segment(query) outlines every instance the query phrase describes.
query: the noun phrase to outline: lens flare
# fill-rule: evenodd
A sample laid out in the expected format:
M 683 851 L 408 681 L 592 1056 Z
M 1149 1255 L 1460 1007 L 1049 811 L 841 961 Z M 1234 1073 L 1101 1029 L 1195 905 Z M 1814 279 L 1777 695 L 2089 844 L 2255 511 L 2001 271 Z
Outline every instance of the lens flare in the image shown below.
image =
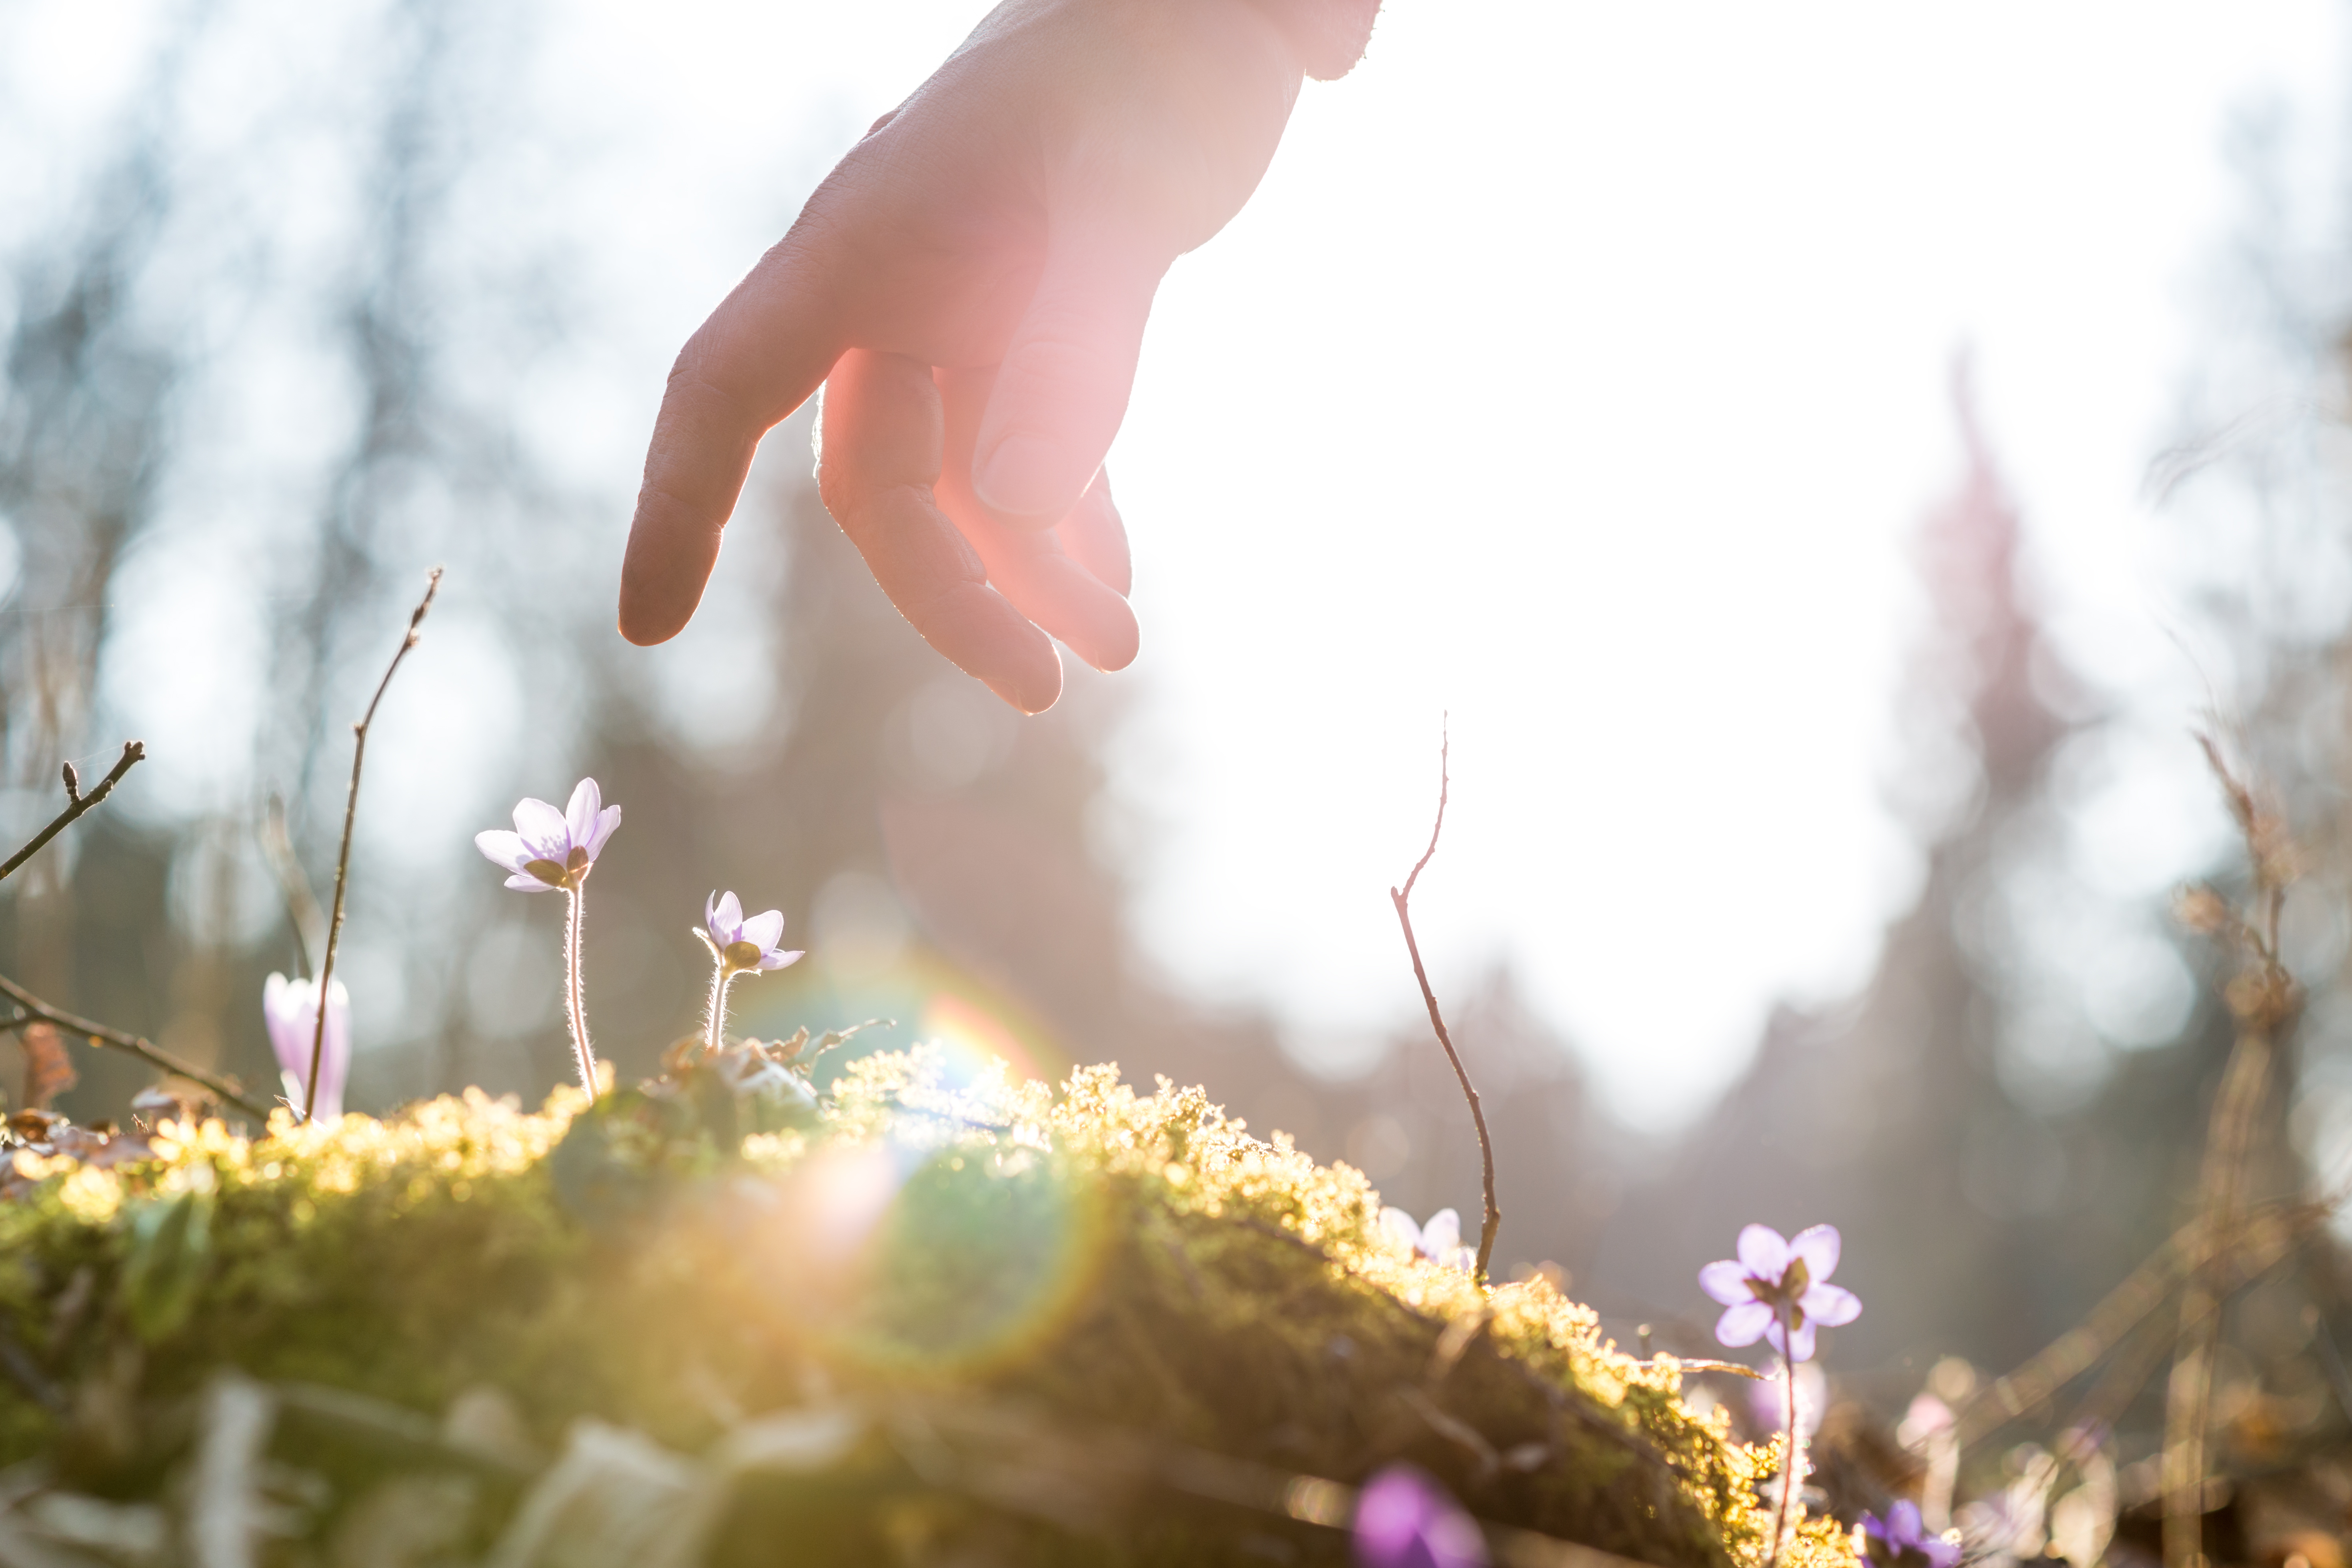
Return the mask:
M 763 1278 L 760 1295 L 799 1332 L 815 1338 L 837 1355 L 903 1375 L 961 1376 L 1019 1362 L 1052 1341 L 1084 1300 L 1097 1271 L 1104 1234 L 1097 1184 L 1047 1150 L 1002 1146 L 992 1138 L 966 1133 L 927 1148 L 898 1139 L 820 1151 L 784 1181 L 779 1201 L 767 1209 L 754 1268 Z

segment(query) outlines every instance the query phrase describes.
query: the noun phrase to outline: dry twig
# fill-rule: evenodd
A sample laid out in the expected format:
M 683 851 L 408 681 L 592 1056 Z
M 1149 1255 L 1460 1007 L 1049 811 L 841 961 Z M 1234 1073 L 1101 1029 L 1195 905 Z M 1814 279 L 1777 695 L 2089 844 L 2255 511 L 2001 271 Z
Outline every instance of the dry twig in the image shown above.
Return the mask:
M 70 1035 L 81 1037 L 94 1047 L 116 1048 L 138 1057 L 159 1068 L 201 1084 L 226 1101 L 266 1122 L 268 1107 L 249 1098 L 236 1080 L 213 1073 L 164 1050 L 142 1037 L 123 1032 L 51 1006 L 5 976 L 0 976 L 0 994 L 15 1003 L 18 1010 L 14 1017 L 0 1019 L 0 1031 L 14 1031 L 35 1022 L 46 1022 Z
M 1441 795 L 1430 845 L 1401 888 L 1390 891 L 1433 1026 L 1465 1094 L 1474 1121 L 1481 1154 L 1484 1209 L 1480 1244 L 1475 1261 L 1475 1277 L 1483 1281 L 1486 1278 L 1500 1219 L 1491 1142 L 1480 1100 L 1448 1032 L 1423 963 L 1409 914 L 1409 898 L 1418 878 L 1436 851 L 1450 786 L 1450 737 L 1444 737 L 1441 749 Z
M 406 653 L 418 643 L 421 625 L 434 601 L 443 573 L 437 566 L 429 572 L 426 591 L 413 613 L 400 647 L 396 649 L 361 720 L 354 724 L 355 743 L 353 766 L 347 801 L 322 962 L 317 981 L 314 1036 L 302 1110 L 303 1121 L 310 1121 L 314 1110 L 323 1056 L 323 1046 L 333 969 L 344 915 L 347 876 L 368 731 L 382 699 Z
M 2200 1220 L 2208 1256 L 2189 1276 L 2183 1296 L 2173 1373 L 2168 1384 L 2162 1466 L 2164 1558 L 2168 1568 L 2189 1568 L 2203 1561 L 2201 1526 L 2213 1363 L 2218 1350 L 2223 1283 L 2214 1264 L 2242 1222 L 2248 1159 L 2255 1118 L 2268 1096 L 2276 1046 L 2293 1018 L 2298 998 L 2279 953 L 2279 927 L 2286 889 L 2295 875 L 2294 853 L 2281 815 L 2233 773 L 2210 733 L 2197 737 L 2246 846 L 2253 886 L 2251 920 L 2228 910 L 2221 929 L 2240 945 L 2243 957 L 2225 993 L 2238 1032 L 2210 1116 L 2199 1185 Z
M 121 758 L 99 784 L 86 795 L 80 792 L 79 775 L 70 762 L 63 765 L 63 776 L 69 805 L 5 862 L 0 864 L 0 880 L 13 873 L 67 826 L 101 802 L 126 773 L 144 756 L 143 742 L 127 742 Z

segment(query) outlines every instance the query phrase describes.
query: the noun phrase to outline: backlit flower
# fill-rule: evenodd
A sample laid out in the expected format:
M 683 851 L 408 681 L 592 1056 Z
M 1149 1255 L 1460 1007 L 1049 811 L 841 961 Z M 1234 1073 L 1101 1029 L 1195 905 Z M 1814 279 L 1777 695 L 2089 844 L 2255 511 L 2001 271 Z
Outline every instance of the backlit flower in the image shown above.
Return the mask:
M 1462 1245 L 1459 1215 L 1451 1206 L 1433 1213 L 1425 1225 L 1417 1225 L 1407 1211 L 1394 1207 L 1385 1207 L 1379 1219 L 1382 1231 L 1401 1245 L 1434 1262 L 1468 1272 L 1475 1268 L 1475 1250 Z
M 349 996 L 341 980 L 331 983 L 325 1030 L 320 1051 L 318 1093 L 312 1102 L 307 1093 L 318 1022 L 317 983 L 311 979 L 294 979 L 274 973 L 266 979 L 263 1001 L 266 1026 L 289 1101 L 298 1109 L 310 1102 L 316 1120 L 330 1121 L 341 1115 L 352 1050 Z
M 477 835 L 475 843 L 485 856 L 511 873 L 505 887 L 529 892 L 577 889 L 585 879 L 599 854 L 623 818 L 620 805 L 603 806 L 599 788 L 593 778 L 584 778 L 576 786 L 564 811 L 534 797 L 522 800 L 514 810 L 515 831 L 488 830 Z
M 1827 1224 L 1811 1227 L 1791 1239 L 1763 1225 L 1749 1225 L 1739 1234 L 1737 1259 L 1712 1262 L 1699 1271 L 1699 1282 L 1709 1296 L 1727 1306 L 1715 1331 L 1719 1342 L 1729 1348 L 1745 1347 L 1765 1338 L 1790 1362 L 1808 1362 L 1815 1352 L 1815 1325 L 1837 1326 L 1853 1321 L 1862 1310 L 1858 1299 L 1844 1289 L 1825 1283 L 1840 1259 L 1840 1232 Z
M 1483 1568 L 1489 1561 L 1482 1532 L 1441 1486 L 1418 1468 L 1402 1464 L 1388 1467 L 1373 1477 L 1360 1494 L 1352 1527 L 1354 1554 L 1360 1568 Z
M 1906 1500 L 1895 1502 L 1885 1521 L 1865 1512 L 1861 1521 L 1867 1560 L 1879 1568 L 1957 1568 L 1963 1553 L 1959 1543 L 1926 1532 L 1920 1510 L 1915 1502 Z
M 801 951 L 784 951 L 779 946 L 785 921 L 782 911 L 773 909 L 746 919 L 735 892 L 714 893 L 707 901 L 704 931 L 714 952 L 728 969 L 737 973 L 763 972 L 783 968 L 804 955 Z

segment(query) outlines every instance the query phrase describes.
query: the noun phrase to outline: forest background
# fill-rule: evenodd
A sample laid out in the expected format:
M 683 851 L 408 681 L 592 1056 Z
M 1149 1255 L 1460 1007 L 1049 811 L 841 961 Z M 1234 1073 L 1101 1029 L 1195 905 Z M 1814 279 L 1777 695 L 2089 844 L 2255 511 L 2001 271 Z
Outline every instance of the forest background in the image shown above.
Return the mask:
M 1359 77 L 1310 92 L 1269 184 L 1234 231 L 1171 279 L 1115 475 L 1137 539 L 1147 658 L 1024 721 L 936 659 L 886 605 L 814 499 L 803 414 L 772 437 L 697 627 L 652 655 L 613 634 L 612 589 L 643 430 L 669 351 L 844 146 L 971 23 L 968 5 L 910 5 L 890 37 L 813 5 L 646 20 L 509 5 L 0 4 L 0 830 L 21 835 L 56 810 L 60 760 L 102 764 L 133 734 L 154 758 L 0 895 L 5 971 L 42 995 L 264 1083 L 261 978 L 299 962 L 274 841 L 317 882 L 332 859 L 348 730 L 428 565 L 449 568 L 446 597 L 373 741 L 343 960 L 357 1017 L 356 1109 L 475 1083 L 534 1100 L 566 1071 L 550 909 L 502 893 L 469 844 L 513 800 L 593 773 L 628 813 L 587 940 L 598 1044 L 631 1074 L 693 1025 L 700 987 L 690 925 L 713 886 L 785 910 L 811 960 L 739 993 L 740 1023 L 764 1035 L 875 1017 L 1044 1076 L 1094 1059 L 1202 1084 L 1254 1126 L 1360 1165 L 1407 1208 L 1475 1207 L 1476 1149 L 1423 1025 L 1384 900 L 1427 831 L 1442 711 L 1454 712 L 1455 811 L 1416 913 L 1501 1147 L 1502 1268 L 1551 1268 L 1623 1338 L 1707 1343 L 1693 1269 L 1748 1219 L 1840 1225 L 1867 1317 L 1840 1335 L 1841 1386 L 1893 1412 L 1945 1357 L 2005 1371 L 2073 1324 L 2179 1222 L 2229 1032 L 2209 947 L 2170 920 L 2172 890 L 2230 867 L 2228 826 L 2188 731 L 2212 722 L 2277 789 L 2307 847 L 2287 957 L 2312 994 L 2292 1084 L 2272 1110 L 2284 1181 L 2352 1175 L 2342 830 L 2352 571 L 2342 501 L 2345 181 L 2336 14 L 2315 5 L 2149 12 L 2037 46 L 1997 9 L 1892 31 L 1824 5 L 1793 31 L 1870 68 L 1760 152 L 1726 132 L 1785 100 L 1740 80 L 1741 20 L 1678 44 L 1512 7 L 1395 6 Z M 2238 1310 L 2221 1410 L 2322 1422 L 2315 1331 L 2345 1305 L 2326 1259 L 2275 1274 Z M 1483 130 L 1398 111 L 1431 74 L 1496 97 L 1509 166 L 1453 177 L 1444 161 Z M 127 1063 L 88 1059 L 68 1110 L 111 1114 L 139 1079 Z M 1661 106 L 1629 122 L 1597 79 L 1615 71 Z M 1231 305 L 1252 293 L 1307 324 L 1286 339 Z M 1845 207 L 1878 202 L 1875 247 L 1854 253 Z M 1936 90 L 1895 136 L 1871 128 L 1921 83 Z M 1826 154 L 1822 184 L 1764 167 L 1790 151 Z M 2137 68 L 2095 82 L 2061 68 L 2105 57 Z M 1528 66 L 1493 46 L 1549 26 Z

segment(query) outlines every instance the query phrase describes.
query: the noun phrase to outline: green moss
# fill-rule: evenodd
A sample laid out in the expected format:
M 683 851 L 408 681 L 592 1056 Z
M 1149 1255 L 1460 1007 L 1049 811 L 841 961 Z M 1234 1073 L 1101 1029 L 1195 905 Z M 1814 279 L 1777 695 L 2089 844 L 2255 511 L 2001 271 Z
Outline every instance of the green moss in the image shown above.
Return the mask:
M 1481 1517 L 1665 1565 L 1757 1564 L 1768 1522 L 1753 1495 L 1773 1460 L 1681 1405 L 1673 1361 L 1635 1362 L 1602 1341 L 1593 1314 L 1538 1281 L 1490 1289 L 1395 1250 L 1377 1228 L 1378 1198 L 1359 1173 L 1247 1137 L 1194 1089 L 1137 1096 L 1108 1067 L 1079 1071 L 1066 1086 L 946 1085 L 923 1052 L 857 1061 L 817 1109 L 738 1102 L 690 1075 L 597 1101 L 561 1090 L 535 1115 L 476 1094 L 305 1130 L 280 1120 L 257 1142 L 211 1124 L 164 1128 L 153 1161 L 102 1169 L 18 1152 L 18 1196 L 0 1205 L 0 1322 L 21 1372 L 0 1390 L 0 1459 L 47 1456 L 68 1486 L 120 1498 L 166 1496 L 198 1437 L 198 1394 L 224 1366 L 272 1384 L 324 1384 L 434 1417 L 468 1391 L 499 1390 L 545 1453 L 583 1417 L 635 1431 L 674 1455 L 721 1452 L 772 1412 L 857 1410 L 869 1435 L 818 1465 L 745 1473 L 710 1534 L 712 1561 L 764 1562 L 789 1537 L 803 1561 L 929 1560 L 993 1541 L 1020 1562 L 1220 1562 L 1246 1548 L 1328 1557 L 1340 1539 L 1152 1478 L 1218 1458 L 1240 1477 L 1354 1481 L 1399 1458 L 1433 1471 Z M 328 1478 L 306 1504 L 312 1535 L 349 1527 L 389 1476 L 432 1466 L 429 1438 L 373 1447 L 312 1426 L 277 1457 Z M 1070 1516 L 925 1465 L 917 1426 L 998 1448 L 998 1468 L 1052 1470 Z M 472 1533 L 486 1542 L 512 1510 L 522 1480 L 475 1495 Z M 1811 1526 L 1790 1559 L 1822 1568 L 1852 1563 L 1842 1536 Z

